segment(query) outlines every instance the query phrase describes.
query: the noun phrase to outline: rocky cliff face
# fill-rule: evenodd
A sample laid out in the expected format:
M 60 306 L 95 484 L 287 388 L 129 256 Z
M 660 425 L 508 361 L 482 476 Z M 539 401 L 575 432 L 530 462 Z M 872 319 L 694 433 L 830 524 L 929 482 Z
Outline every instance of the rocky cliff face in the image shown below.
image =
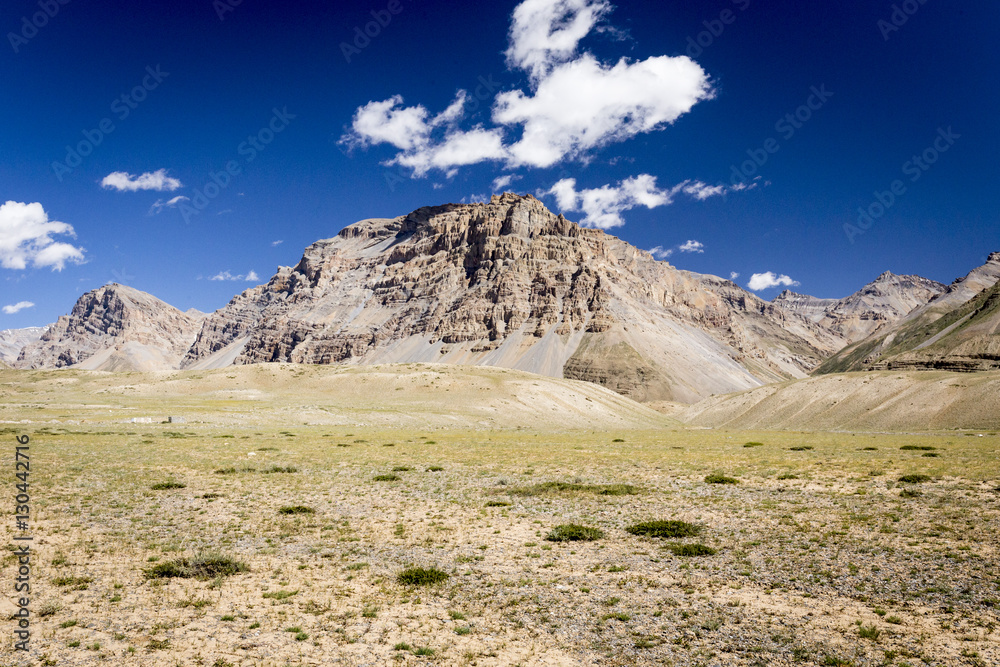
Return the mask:
M 27 328 L 0 330 L 0 361 L 9 365 L 16 361 L 22 349 L 29 344 L 33 343 L 39 339 L 48 327 L 27 327 Z
M 197 334 L 203 315 L 199 313 L 184 313 L 146 293 L 117 284 L 110 284 L 83 295 L 77 302 L 70 315 L 61 317 L 35 342 L 23 348 L 14 366 L 18 368 L 56 368 L 72 366 L 94 370 L 165 370 L 177 367 Z
M 840 299 L 821 299 L 786 291 L 776 297 L 772 303 L 802 315 L 826 329 L 839 335 L 849 343 L 860 341 L 884 326 L 897 321 L 918 307 L 924 305 L 944 292 L 947 287 L 937 282 L 913 275 L 897 275 L 886 271 L 853 295 Z
M 1000 368 L 1000 286 L 1000 251 L 989 255 L 987 262 L 945 288 L 933 299 L 915 308 L 904 317 L 882 328 L 863 340 L 844 349 L 823 363 L 817 372 L 821 373 L 888 368 L 966 370 L 984 370 Z
M 728 281 L 678 270 L 601 231 L 582 228 L 548 211 L 536 198 L 504 194 L 487 203 L 423 208 L 398 218 L 366 220 L 347 227 L 334 238 L 312 244 L 295 267 L 282 267 L 267 284 L 247 291 L 208 318 L 184 360 L 184 367 L 208 368 L 233 362 L 374 363 L 426 361 L 511 367 L 552 376 L 592 380 L 639 399 L 695 400 L 708 394 L 735 390 L 782 378 L 801 377 L 845 342 L 804 318 L 758 299 Z

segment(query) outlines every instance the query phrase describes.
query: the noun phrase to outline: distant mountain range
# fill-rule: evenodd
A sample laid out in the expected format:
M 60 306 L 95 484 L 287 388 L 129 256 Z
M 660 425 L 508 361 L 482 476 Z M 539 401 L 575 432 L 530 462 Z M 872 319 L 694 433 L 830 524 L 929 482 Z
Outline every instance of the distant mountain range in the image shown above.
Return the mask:
M 680 270 L 602 231 L 583 228 L 549 211 L 534 197 L 507 193 L 484 203 L 426 207 L 396 218 L 364 220 L 308 247 L 296 267 L 281 267 L 267 283 L 242 292 L 215 313 L 184 312 L 135 289 L 112 283 L 83 295 L 71 311 L 33 341 L 23 344 L 14 366 L 21 368 L 75 367 L 102 370 L 206 369 L 260 362 L 371 364 L 401 362 L 437 362 L 508 367 L 550 376 L 593 381 L 636 399 L 689 402 L 785 379 L 801 378 L 869 342 L 935 302 L 934 321 L 969 301 L 997 282 L 990 264 L 949 288 L 921 277 L 884 274 L 849 297 L 833 301 L 785 292 L 769 303 L 723 278 Z M 978 325 L 984 316 L 971 314 L 941 337 Z M 994 349 L 976 337 L 974 345 Z

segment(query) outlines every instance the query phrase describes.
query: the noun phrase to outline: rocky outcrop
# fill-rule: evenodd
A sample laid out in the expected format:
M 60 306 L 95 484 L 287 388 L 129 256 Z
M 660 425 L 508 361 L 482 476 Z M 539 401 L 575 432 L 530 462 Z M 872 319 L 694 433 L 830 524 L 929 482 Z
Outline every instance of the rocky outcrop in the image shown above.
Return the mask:
M 914 275 L 896 275 L 887 271 L 855 293 L 842 299 L 821 299 L 788 291 L 783 292 L 771 302 L 785 309 L 800 314 L 824 328 L 842 337 L 849 343 L 860 341 L 886 325 L 897 321 L 918 307 L 927 303 L 944 292 L 947 287 L 934 281 Z
M 62 317 L 35 342 L 24 347 L 14 365 L 18 368 L 59 368 L 71 366 L 94 370 L 163 370 L 176 368 L 191 345 L 199 329 L 203 315 L 194 311 L 184 313 L 146 293 L 117 284 L 110 284 L 85 294 L 78 300 L 70 314 Z
M 309 246 L 297 266 L 280 268 L 267 284 L 247 291 L 207 318 L 184 361 L 184 367 L 210 368 L 214 365 L 278 361 L 358 364 L 426 361 L 511 367 L 557 377 L 592 380 L 641 399 L 695 400 L 705 395 L 745 388 L 776 379 L 803 376 L 845 342 L 800 316 L 768 304 L 730 282 L 677 269 L 600 230 L 585 229 L 547 210 L 535 197 L 505 194 L 480 204 L 427 207 L 397 218 L 365 220 L 345 228 L 335 237 Z

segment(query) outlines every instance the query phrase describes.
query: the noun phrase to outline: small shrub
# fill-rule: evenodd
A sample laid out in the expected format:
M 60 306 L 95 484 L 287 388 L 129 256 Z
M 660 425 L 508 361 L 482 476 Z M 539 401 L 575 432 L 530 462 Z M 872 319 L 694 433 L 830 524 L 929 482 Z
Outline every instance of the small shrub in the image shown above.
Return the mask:
M 151 639 L 147 646 L 147 650 L 151 651 L 158 650 L 164 650 L 169 648 L 170 644 L 168 639 L 159 640 Z
M 297 594 L 299 590 L 280 590 L 278 591 L 266 592 L 261 596 L 266 599 L 272 599 L 280 601 L 287 599 Z
M 411 586 L 415 586 L 430 585 L 440 583 L 448 579 L 450 575 L 434 567 L 426 568 L 415 567 L 406 569 L 397 575 L 397 581 L 401 584 Z
M 746 448 L 760 447 L 765 445 L 761 442 L 751 441 L 744 444 L 743 447 Z
M 905 445 L 900 447 L 900 450 L 907 451 L 934 451 L 937 447 L 929 446 Z
M 166 490 L 181 489 L 186 487 L 186 484 L 174 481 L 170 480 L 172 481 L 168 481 L 155 484 L 150 487 L 153 490 Z
M 926 453 L 922 454 L 922 457 L 929 458 L 935 458 L 940 456 L 940 454 L 935 452 L 929 452 L 931 453 Z
M 798 479 L 800 478 L 796 475 L 791 473 L 785 473 L 777 477 L 778 480 L 787 480 Z
M 807 451 L 815 449 L 811 446 L 796 446 L 790 448 L 790 451 Z
M 434 650 L 428 647 L 422 647 L 414 650 L 414 655 L 419 656 L 432 656 L 436 653 Z
M 309 507 L 302 505 L 295 505 L 293 506 L 286 506 L 279 509 L 278 512 L 283 515 L 307 514 L 311 514 L 315 513 L 315 510 Z
M 858 634 L 860 638 L 876 641 L 878 640 L 881 634 L 881 630 L 874 625 L 869 625 L 867 626 L 863 625 L 859 627 Z
M 393 650 L 400 651 L 407 651 L 411 650 L 411 646 L 405 642 L 401 642 L 394 645 Z
M 244 563 L 229 557 L 216 555 L 205 555 L 192 558 L 183 558 L 158 564 L 146 570 L 146 577 L 150 579 L 167 578 L 186 578 L 209 579 L 224 576 L 229 576 L 249 571 L 249 567 Z
M 233 615 L 224 615 L 220 617 L 220 621 L 225 622 L 230 622 L 235 621 L 235 616 Z
M 704 482 L 712 484 L 735 484 L 739 483 L 737 479 L 720 474 L 712 474 L 705 477 Z
M 624 439 L 620 438 L 616 438 L 612 440 L 612 442 L 617 443 L 623 443 L 624 441 Z
M 566 524 L 557 526 L 546 536 L 546 540 L 555 542 L 576 541 L 593 541 L 604 537 L 604 533 L 600 529 L 574 524 Z
M 670 550 L 675 556 L 684 557 L 696 557 L 716 554 L 717 550 L 699 543 L 693 544 L 672 544 L 668 546 Z
M 412 467 L 404 465 L 401 465 L 393 467 L 393 472 L 403 472 L 412 471 L 413 469 Z
M 900 497 L 907 498 L 912 498 L 919 497 L 923 495 L 921 491 L 914 489 L 904 489 L 899 493 Z
M 651 537 L 676 539 L 697 536 L 702 530 L 702 526 L 678 520 L 657 520 L 638 523 L 625 528 L 626 532 L 635 535 L 643 535 Z
M 899 481 L 903 483 L 913 483 L 913 484 L 926 482 L 931 481 L 932 478 L 930 476 L 922 474 L 907 474 L 909 475 L 904 475 L 899 478 Z
M 391 474 L 385 474 L 375 475 L 373 478 L 374 481 L 398 481 L 401 479 L 398 475 L 390 473 Z
M 509 502 L 503 501 L 499 501 L 493 500 L 495 501 L 489 501 L 485 503 L 485 507 L 506 507 L 512 504 Z
M 879 450 L 875 447 L 865 447 L 863 448 L 862 448 L 858 451 L 877 451 Z
M 428 472 L 434 472 L 443 471 L 444 467 L 436 465 L 433 465 L 426 468 L 427 473 Z
M 298 472 L 298 468 L 294 466 L 288 466 L 272 465 L 271 467 L 266 469 L 262 469 L 260 472 L 264 474 L 289 473 L 294 473 Z

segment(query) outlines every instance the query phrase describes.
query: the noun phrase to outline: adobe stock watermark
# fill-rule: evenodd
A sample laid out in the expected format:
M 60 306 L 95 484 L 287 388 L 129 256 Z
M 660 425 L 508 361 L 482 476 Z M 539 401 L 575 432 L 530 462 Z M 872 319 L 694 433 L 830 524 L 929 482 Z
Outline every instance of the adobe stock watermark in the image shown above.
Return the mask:
M 874 199 L 869 205 L 858 208 L 857 224 L 845 223 L 843 228 L 849 242 L 853 244 L 856 236 L 864 234 L 868 230 L 891 209 L 898 200 L 907 193 L 908 189 L 905 180 L 897 179 L 891 182 L 887 190 L 883 191 L 876 190 L 873 194 Z M 931 145 L 918 154 L 914 155 L 901 166 L 902 175 L 908 176 L 909 183 L 916 183 L 940 159 L 941 155 L 949 150 L 961 136 L 949 128 L 938 128 L 938 133 Z
M 809 89 L 811 93 L 804 104 L 800 106 L 792 112 L 786 114 L 777 120 L 774 127 L 784 141 L 790 141 L 800 129 L 813 117 L 814 113 L 823 108 L 828 101 L 834 94 L 823 84 L 818 87 L 813 86 Z M 751 148 L 746 151 L 749 158 L 738 166 L 732 164 L 731 181 L 732 186 L 745 182 L 755 176 L 771 157 L 781 149 L 782 145 L 775 137 L 770 137 L 764 141 L 761 147 L 756 149 Z
M 738 14 L 729 8 L 725 8 L 720 13 L 717 19 L 703 21 L 703 25 L 706 29 L 693 37 L 689 36 L 686 43 L 687 47 L 686 53 L 692 59 L 697 58 L 723 34 L 727 26 L 734 24 L 737 20 Z M 751 0 L 730 0 L 740 13 L 744 12 L 751 5 Z
M 888 20 L 882 18 L 876 23 L 886 43 L 894 32 L 898 32 L 908 21 L 911 17 L 917 13 L 922 6 L 926 4 L 928 0 L 904 0 L 902 3 L 892 5 L 892 11 L 889 16 Z
M 242 4 L 243 0 L 213 0 L 212 5 L 220 21 L 224 21 L 227 14 L 234 12 L 238 6 Z
M 83 163 L 83 159 L 93 153 L 96 148 L 101 145 L 107 136 L 114 132 L 116 127 L 111 117 L 105 117 L 99 121 L 94 129 L 86 129 L 82 131 L 83 139 L 75 144 L 66 146 L 66 155 L 63 161 L 54 161 L 51 166 L 57 179 L 62 182 L 64 176 L 69 174 Z M 151 93 L 169 76 L 169 72 L 162 72 L 160 64 L 155 67 L 146 66 L 146 74 L 141 83 L 112 101 L 110 105 L 110 111 L 120 121 L 126 120 Z
M 353 57 L 359 54 L 370 45 L 372 40 L 378 37 L 384 29 L 388 27 L 394 17 L 403 11 L 401 0 L 389 0 L 385 9 L 371 10 L 370 14 L 373 19 L 362 26 L 355 26 L 351 42 L 341 42 L 339 46 L 348 64 L 350 64 Z
M 37 3 L 40 10 L 30 16 L 26 15 L 22 17 L 19 33 L 9 32 L 7 36 L 15 54 L 19 53 L 20 49 L 38 34 L 41 29 L 48 25 L 49 21 L 57 16 L 63 6 L 68 5 L 71 0 L 41 0 Z
M 183 201 L 178 204 L 178 208 L 186 224 L 190 223 L 192 217 L 200 213 L 231 184 L 233 178 L 241 174 L 245 165 L 252 163 L 274 140 L 278 134 L 284 131 L 297 116 L 288 112 L 287 107 L 281 109 L 273 108 L 271 119 L 257 132 L 249 136 L 237 146 L 236 151 L 242 160 L 233 159 L 228 161 L 223 169 L 217 172 L 210 172 L 207 180 L 201 188 L 196 188 L 189 202 Z

